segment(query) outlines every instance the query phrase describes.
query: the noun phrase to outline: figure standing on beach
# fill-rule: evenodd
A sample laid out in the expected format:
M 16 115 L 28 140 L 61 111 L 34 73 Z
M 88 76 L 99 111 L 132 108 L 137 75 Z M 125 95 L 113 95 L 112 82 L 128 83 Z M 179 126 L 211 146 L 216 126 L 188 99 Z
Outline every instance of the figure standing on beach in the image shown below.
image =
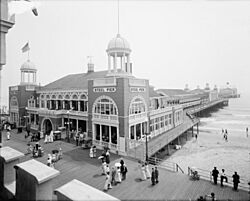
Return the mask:
M 212 172 L 213 180 L 214 180 L 214 184 L 217 185 L 217 180 L 219 173 L 219 172 L 215 166 Z
M 228 140 L 228 134 L 227 129 L 225 129 L 224 138 L 227 143 Z
M 232 177 L 233 177 L 233 186 L 234 184 L 233 190 L 237 191 L 238 189 L 238 185 L 240 182 L 240 177 L 237 173 L 236 171 Z
M 246 137 L 248 137 L 248 127 L 246 127 Z
M 195 135 L 196 141 L 198 137 L 198 136 L 196 133 Z

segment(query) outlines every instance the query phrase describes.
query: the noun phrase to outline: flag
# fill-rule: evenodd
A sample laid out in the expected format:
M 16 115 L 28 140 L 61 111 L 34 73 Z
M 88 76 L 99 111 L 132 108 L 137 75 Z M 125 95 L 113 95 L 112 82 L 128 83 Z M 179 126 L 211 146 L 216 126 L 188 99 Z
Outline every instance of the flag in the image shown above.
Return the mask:
M 23 53 L 29 51 L 30 50 L 29 46 L 29 42 L 28 41 L 22 49 L 22 51 Z
M 33 14 L 36 16 L 38 16 L 38 12 L 36 8 L 34 7 L 32 10 Z

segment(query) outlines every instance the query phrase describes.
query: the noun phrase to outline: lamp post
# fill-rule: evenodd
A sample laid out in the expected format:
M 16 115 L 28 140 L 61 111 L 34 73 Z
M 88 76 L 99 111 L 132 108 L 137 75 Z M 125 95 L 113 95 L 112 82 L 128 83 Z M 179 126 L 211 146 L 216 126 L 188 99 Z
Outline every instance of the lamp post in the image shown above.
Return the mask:
M 147 132 L 145 133 L 146 139 L 146 162 L 148 162 L 148 140 L 147 139 L 148 133 Z
M 67 128 L 67 141 L 70 142 L 69 134 L 70 130 L 70 126 L 69 117 L 69 109 L 67 112 L 68 119 L 67 124 L 68 125 Z

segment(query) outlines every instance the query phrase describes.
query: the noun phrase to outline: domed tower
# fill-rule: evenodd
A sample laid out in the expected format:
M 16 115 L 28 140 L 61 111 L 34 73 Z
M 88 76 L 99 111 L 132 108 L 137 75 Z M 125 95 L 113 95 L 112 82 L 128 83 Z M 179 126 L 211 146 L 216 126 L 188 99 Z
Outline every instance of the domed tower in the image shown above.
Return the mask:
M 189 91 L 188 84 L 186 84 L 184 89 L 185 91 Z
M 28 59 L 27 61 L 23 63 L 20 69 L 21 73 L 21 80 L 20 85 L 37 85 L 36 82 L 36 74 L 37 70 L 34 63 L 33 63 Z
M 209 83 L 206 83 L 206 85 L 204 89 L 204 90 L 209 91 L 210 90 Z
M 112 39 L 109 43 L 106 51 L 108 56 L 108 75 L 115 75 L 120 74 L 131 75 L 132 73 L 132 66 L 130 62 L 130 55 L 131 51 L 130 46 L 126 39 L 120 36 L 119 32 L 116 37 Z

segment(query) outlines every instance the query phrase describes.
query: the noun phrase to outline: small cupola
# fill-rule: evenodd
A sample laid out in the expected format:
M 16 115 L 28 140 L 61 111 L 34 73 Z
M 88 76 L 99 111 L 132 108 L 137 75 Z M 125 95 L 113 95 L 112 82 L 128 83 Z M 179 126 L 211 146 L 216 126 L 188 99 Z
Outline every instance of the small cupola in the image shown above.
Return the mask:
M 87 66 L 88 68 L 87 73 L 91 73 L 94 72 L 94 65 L 92 61 L 92 56 L 88 56 L 87 58 L 89 59 Z
M 21 83 L 19 84 L 24 85 L 36 85 L 36 76 L 37 70 L 34 63 L 32 62 L 28 59 L 27 61 L 23 63 L 20 69 L 21 73 Z
M 87 64 L 88 68 L 87 74 L 88 73 L 94 72 L 94 64 L 92 63 L 89 63 Z

